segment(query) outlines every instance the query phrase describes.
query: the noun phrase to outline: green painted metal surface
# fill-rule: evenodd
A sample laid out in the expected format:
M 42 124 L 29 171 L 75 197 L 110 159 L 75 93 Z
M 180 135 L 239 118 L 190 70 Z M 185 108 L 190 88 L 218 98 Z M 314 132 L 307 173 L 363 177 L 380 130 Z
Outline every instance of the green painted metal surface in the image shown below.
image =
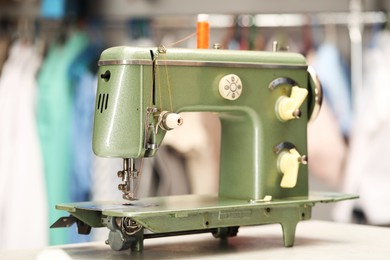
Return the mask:
M 279 186 L 282 176 L 277 167 L 278 156 L 274 150 L 275 146 L 283 142 L 289 142 L 295 145 L 301 155 L 307 155 L 306 129 L 310 114 L 307 101 L 315 97 L 309 96 L 301 107 L 302 115 L 300 119 L 282 122 L 276 117 L 275 106 L 278 98 L 283 95 L 290 95 L 292 85 L 284 84 L 274 89 L 269 88 L 270 83 L 277 78 L 287 78 L 296 82 L 301 88 L 310 89 L 309 80 L 305 59 L 300 54 L 245 51 L 169 49 L 165 54 L 158 54 L 155 70 L 155 105 L 152 100 L 153 84 L 151 49 L 143 48 L 117 47 L 103 51 L 100 61 L 99 76 L 110 71 L 110 79 L 99 78 L 93 139 L 93 150 L 99 156 L 107 157 L 136 158 L 147 156 L 145 149 L 145 132 L 146 111 L 148 107 L 156 107 L 159 112 L 166 110 L 174 112 L 203 111 L 216 112 L 221 119 L 222 131 L 220 169 L 220 195 L 224 197 L 247 199 L 260 199 L 268 195 L 278 198 L 308 195 L 307 166 L 300 166 L 296 188 L 284 189 Z M 224 75 L 235 74 L 240 77 L 243 87 L 241 96 L 235 101 L 227 100 L 221 97 L 218 91 L 219 81 Z M 164 131 L 160 130 L 156 138 L 159 145 L 164 135 Z M 153 116 L 150 120 L 157 126 L 157 118 Z M 102 103 L 103 96 L 107 97 Z
M 150 198 L 146 198 L 131 202 L 125 201 L 86 202 L 57 205 L 57 209 L 64 210 L 75 216 L 83 215 L 85 218 L 81 220 L 94 227 L 104 226 L 95 223 L 103 223 L 102 219 L 108 216 L 120 218 L 128 217 L 140 224 L 146 229 L 154 233 L 165 233 L 190 230 L 197 230 L 228 227 L 280 223 L 283 229 L 283 233 L 285 246 L 293 246 L 296 225 L 300 221 L 311 219 L 311 209 L 317 203 L 326 203 L 357 198 L 353 195 L 333 193 L 313 193 L 305 197 L 293 197 L 285 199 L 279 199 L 268 201 L 250 201 L 222 198 L 216 195 L 186 195 Z
M 101 212 L 103 216 L 126 217 L 139 220 L 156 218 L 158 219 L 165 215 L 174 219 L 185 219 L 198 214 L 202 215 L 206 213 L 218 213 L 219 220 L 232 218 L 241 223 L 245 217 L 251 217 L 250 210 L 273 208 L 271 209 L 301 206 L 310 207 L 317 203 L 327 203 L 356 198 L 354 195 L 335 193 L 317 192 L 305 197 L 293 197 L 285 199 L 277 199 L 269 201 L 251 201 L 223 198 L 216 195 L 183 195 L 145 198 L 133 201 L 116 201 L 86 202 L 62 204 L 57 204 L 57 209 L 68 211 L 69 213 L 74 214 L 78 211 L 89 212 Z M 163 232 L 177 230 L 177 227 L 169 227 L 169 225 L 163 225 L 166 221 L 160 220 L 159 225 L 150 229 L 155 232 Z M 206 228 L 203 221 L 197 228 Z M 259 224 L 255 217 L 252 224 Z M 101 216 L 97 215 L 90 218 L 101 218 Z M 242 223 L 242 225 L 248 225 L 251 223 Z M 287 220 L 290 216 L 285 216 Z
M 285 189 L 280 185 L 283 175 L 278 168 L 280 147 L 294 147 L 302 155 L 307 155 L 307 124 L 320 99 L 313 79 L 308 72 L 306 62 L 302 55 L 291 53 L 216 50 L 169 49 L 159 53 L 156 48 L 114 47 L 103 52 L 99 62 L 99 76 L 93 137 L 93 149 L 96 155 L 104 157 L 135 158 L 153 156 L 156 152 L 149 143 L 159 146 L 166 132 L 158 127 L 158 116 L 162 111 L 179 112 L 215 112 L 221 120 L 221 150 L 219 191 L 217 195 L 191 195 L 141 199 L 134 201 L 108 202 L 87 202 L 57 205 L 57 209 L 64 210 L 92 227 L 107 226 L 110 230 L 109 242 L 113 249 L 120 250 L 131 247 L 135 250 L 143 250 L 144 228 L 156 233 L 167 234 L 197 230 L 216 230 L 221 234 L 229 234 L 228 228 L 249 225 L 280 223 L 283 228 L 285 246 L 293 246 L 296 226 L 299 221 L 310 219 L 312 206 L 319 202 L 334 202 L 357 197 L 352 195 L 324 193 L 309 194 L 307 165 L 300 163 L 296 185 Z M 283 96 L 290 97 L 293 85 L 308 90 L 309 94 L 300 107 L 300 117 L 286 121 L 280 120 L 277 114 L 277 102 Z M 227 100 L 219 94 L 219 82 L 225 75 L 236 74 L 242 82 L 241 96 L 235 100 Z M 134 223 L 124 228 L 122 224 L 130 219 Z M 138 224 L 142 228 L 136 232 L 131 232 Z

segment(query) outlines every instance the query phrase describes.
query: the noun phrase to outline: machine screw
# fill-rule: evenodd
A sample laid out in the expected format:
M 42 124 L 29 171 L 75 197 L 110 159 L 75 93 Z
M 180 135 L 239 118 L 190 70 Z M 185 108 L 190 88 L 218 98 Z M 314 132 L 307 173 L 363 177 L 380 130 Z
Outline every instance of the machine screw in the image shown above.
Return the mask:
M 293 112 L 293 116 L 298 119 L 299 118 L 300 118 L 302 114 L 300 109 L 298 109 Z
M 165 54 L 167 51 L 166 47 L 164 45 L 160 45 L 158 48 L 158 50 L 157 50 L 159 54 Z
M 308 162 L 308 156 L 306 155 L 302 155 L 300 158 L 300 163 L 303 163 L 301 164 L 306 165 Z
M 268 207 L 264 209 L 264 212 L 265 216 L 270 216 L 271 212 L 271 208 Z
M 100 76 L 103 80 L 107 82 L 110 78 L 111 76 L 111 74 L 109 70 L 106 71 L 106 72 L 100 75 Z
M 119 184 L 118 187 L 119 190 L 124 191 L 126 189 L 126 185 L 124 184 Z
M 152 114 L 157 112 L 157 108 L 153 107 L 147 107 L 147 109 L 146 110 L 148 114 Z

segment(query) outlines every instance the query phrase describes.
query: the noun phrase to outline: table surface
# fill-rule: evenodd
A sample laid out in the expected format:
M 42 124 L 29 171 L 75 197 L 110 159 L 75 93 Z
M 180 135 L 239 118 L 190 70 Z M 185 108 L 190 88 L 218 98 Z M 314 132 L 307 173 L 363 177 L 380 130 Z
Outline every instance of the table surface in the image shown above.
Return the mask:
M 288 248 L 283 247 L 282 230 L 280 225 L 268 225 L 249 227 L 241 227 L 237 237 L 230 238 L 224 243 L 218 239 L 214 239 L 211 234 L 202 234 L 150 239 L 144 240 L 144 251 L 140 253 L 125 251 L 114 251 L 102 242 L 95 242 L 34 249 L 9 250 L 0 252 L 0 259 L 36 259 L 40 260 L 51 259 L 173 259 L 260 259 L 284 259 L 297 259 L 301 260 L 308 259 L 390 259 L 390 228 L 368 226 L 311 220 L 298 223 L 294 247 Z

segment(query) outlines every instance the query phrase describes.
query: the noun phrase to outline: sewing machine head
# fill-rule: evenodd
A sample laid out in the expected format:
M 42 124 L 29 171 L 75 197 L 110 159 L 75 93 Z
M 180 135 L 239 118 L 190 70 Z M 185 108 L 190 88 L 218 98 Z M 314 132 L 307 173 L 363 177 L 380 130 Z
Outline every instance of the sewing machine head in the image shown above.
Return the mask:
M 67 227 L 77 222 L 78 233 L 87 234 L 92 228 L 107 227 L 110 231 L 106 242 L 113 250 L 124 250 L 143 251 L 144 238 L 211 232 L 214 237 L 224 239 L 236 235 L 240 226 L 259 225 L 277 223 L 282 224 L 284 245 L 288 248 L 294 244 L 296 226 L 299 221 L 310 219 L 312 206 L 318 202 L 332 202 L 357 198 L 353 195 L 332 193 L 308 193 L 307 145 L 307 124 L 318 112 L 321 101 L 321 88 L 301 55 L 283 52 L 268 52 L 213 50 L 115 47 L 104 51 L 99 62 L 99 76 L 92 149 L 99 156 L 124 158 L 123 170 L 118 173 L 123 182 L 119 187 L 125 199 L 135 200 L 138 173 L 133 159 L 154 156 L 166 132 L 184 123 L 179 113 L 186 111 L 206 111 L 216 113 L 221 120 L 221 136 L 220 181 L 218 194 L 198 194 L 142 198 L 135 201 L 97 202 L 82 202 L 57 205 L 56 209 L 67 210 L 72 216 L 59 218 L 51 227 Z
M 256 201 L 269 197 L 280 198 L 307 196 L 308 192 L 307 147 L 307 123 L 318 112 L 321 101 L 321 88 L 311 73 L 303 56 L 295 53 L 215 50 L 116 47 L 103 51 L 99 63 L 99 76 L 93 139 L 93 148 L 96 155 L 106 157 L 117 157 L 124 158 L 124 169 L 118 173 L 124 183 L 119 186 L 124 193 L 124 198 L 134 199 L 134 187 L 138 173 L 134 166 L 134 158 L 154 156 L 166 132 L 184 123 L 178 112 L 201 111 L 215 112 L 221 120 L 221 148 L 219 196 Z

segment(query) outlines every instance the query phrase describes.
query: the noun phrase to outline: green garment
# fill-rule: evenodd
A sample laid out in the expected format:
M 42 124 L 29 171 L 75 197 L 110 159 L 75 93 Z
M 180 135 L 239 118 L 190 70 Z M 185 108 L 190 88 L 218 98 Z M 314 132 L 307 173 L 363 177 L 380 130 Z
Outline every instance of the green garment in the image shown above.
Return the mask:
M 88 44 L 88 39 L 85 34 L 79 33 L 74 33 L 64 45 L 56 44 L 51 47 L 38 75 L 37 118 L 38 129 L 44 162 L 46 186 L 48 197 L 48 204 L 49 220 L 48 227 L 52 224 L 59 218 L 63 216 L 63 212 L 54 209 L 56 204 L 70 201 L 70 189 L 69 185 L 70 181 L 71 161 L 70 151 L 71 139 L 71 118 L 73 91 L 68 71 L 69 65 Z M 67 229 L 50 229 L 50 244 L 53 245 L 67 243 L 69 235 Z

